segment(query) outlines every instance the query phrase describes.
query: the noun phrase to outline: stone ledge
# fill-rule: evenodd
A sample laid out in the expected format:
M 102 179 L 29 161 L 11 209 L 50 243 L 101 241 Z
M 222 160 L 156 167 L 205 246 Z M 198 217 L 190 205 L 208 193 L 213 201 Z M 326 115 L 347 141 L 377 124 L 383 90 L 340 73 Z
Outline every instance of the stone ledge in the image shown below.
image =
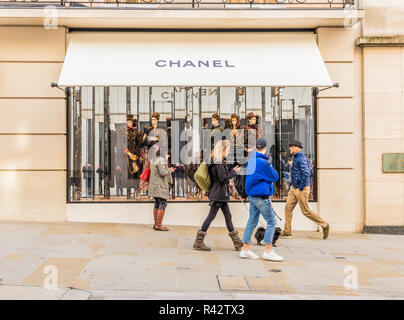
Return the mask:
M 363 47 L 404 47 L 404 36 L 394 36 L 390 37 L 361 37 L 357 39 L 356 40 L 356 46 Z

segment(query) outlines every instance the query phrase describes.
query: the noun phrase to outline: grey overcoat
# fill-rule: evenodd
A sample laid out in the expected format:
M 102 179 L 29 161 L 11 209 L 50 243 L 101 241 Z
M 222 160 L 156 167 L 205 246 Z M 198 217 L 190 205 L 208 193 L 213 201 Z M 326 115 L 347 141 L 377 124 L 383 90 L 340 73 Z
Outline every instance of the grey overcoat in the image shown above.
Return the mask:
M 171 171 L 165 163 L 163 158 L 159 157 L 156 161 L 152 161 L 150 164 L 149 194 L 149 196 L 153 197 L 157 197 L 165 199 L 169 199 L 169 185 L 171 177 Z

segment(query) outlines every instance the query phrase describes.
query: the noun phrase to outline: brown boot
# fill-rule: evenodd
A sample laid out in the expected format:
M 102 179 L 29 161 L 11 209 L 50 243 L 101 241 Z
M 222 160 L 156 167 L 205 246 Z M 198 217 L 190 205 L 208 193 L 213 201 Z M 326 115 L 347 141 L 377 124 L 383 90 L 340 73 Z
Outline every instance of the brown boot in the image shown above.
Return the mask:
M 163 226 L 162 225 L 163 217 L 164 219 L 165 210 L 159 209 L 158 208 L 157 215 L 155 230 L 160 231 L 169 231 L 169 229 Z
M 154 224 L 153 229 L 156 229 L 157 216 L 158 210 L 159 209 L 155 208 L 153 209 L 154 219 Z
M 193 249 L 197 250 L 206 251 L 210 251 L 211 249 L 204 244 L 204 239 L 207 233 L 200 230 L 198 230 L 195 241 L 193 247 Z
M 238 231 L 234 230 L 235 231 L 229 232 L 229 236 L 230 236 L 232 240 L 236 251 L 240 251 L 243 246 L 243 244 L 238 234 Z

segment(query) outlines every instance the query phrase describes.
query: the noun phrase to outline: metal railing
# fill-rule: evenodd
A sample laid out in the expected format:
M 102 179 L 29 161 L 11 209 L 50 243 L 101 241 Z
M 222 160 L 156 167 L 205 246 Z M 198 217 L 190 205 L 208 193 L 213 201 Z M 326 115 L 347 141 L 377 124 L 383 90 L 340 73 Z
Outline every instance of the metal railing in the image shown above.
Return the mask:
M 33 0 L 0 0 L 0 8 L 42 8 L 48 6 L 55 6 L 59 8 L 75 8 L 90 9 L 94 8 L 101 9 L 128 9 L 151 8 L 162 9 L 183 8 L 188 9 L 193 8 L 197 9 L 210 8 L 224 9 L 239 8 L 248 9 L 246 8 L 267 9 L 359 9 L 359 0 L 103 0 Z

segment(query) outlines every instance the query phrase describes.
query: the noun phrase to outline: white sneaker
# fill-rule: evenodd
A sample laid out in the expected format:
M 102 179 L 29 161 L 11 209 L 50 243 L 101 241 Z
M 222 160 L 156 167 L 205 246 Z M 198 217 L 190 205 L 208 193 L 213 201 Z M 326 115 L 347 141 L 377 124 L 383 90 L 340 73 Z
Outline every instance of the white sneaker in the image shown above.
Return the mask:
M 284 259 L 284 258 L 280 256 L 272 249 L 270 252 L 264 251 L 262 258 L 266 260 L 275 261 L 283 261 Z
M 259 257 L 258 255 L 254 254 L 251 250 L 245 251 L 246 250 L 241 250 L 240 253 L 240 258 L 251 259 L 258 259 Z

